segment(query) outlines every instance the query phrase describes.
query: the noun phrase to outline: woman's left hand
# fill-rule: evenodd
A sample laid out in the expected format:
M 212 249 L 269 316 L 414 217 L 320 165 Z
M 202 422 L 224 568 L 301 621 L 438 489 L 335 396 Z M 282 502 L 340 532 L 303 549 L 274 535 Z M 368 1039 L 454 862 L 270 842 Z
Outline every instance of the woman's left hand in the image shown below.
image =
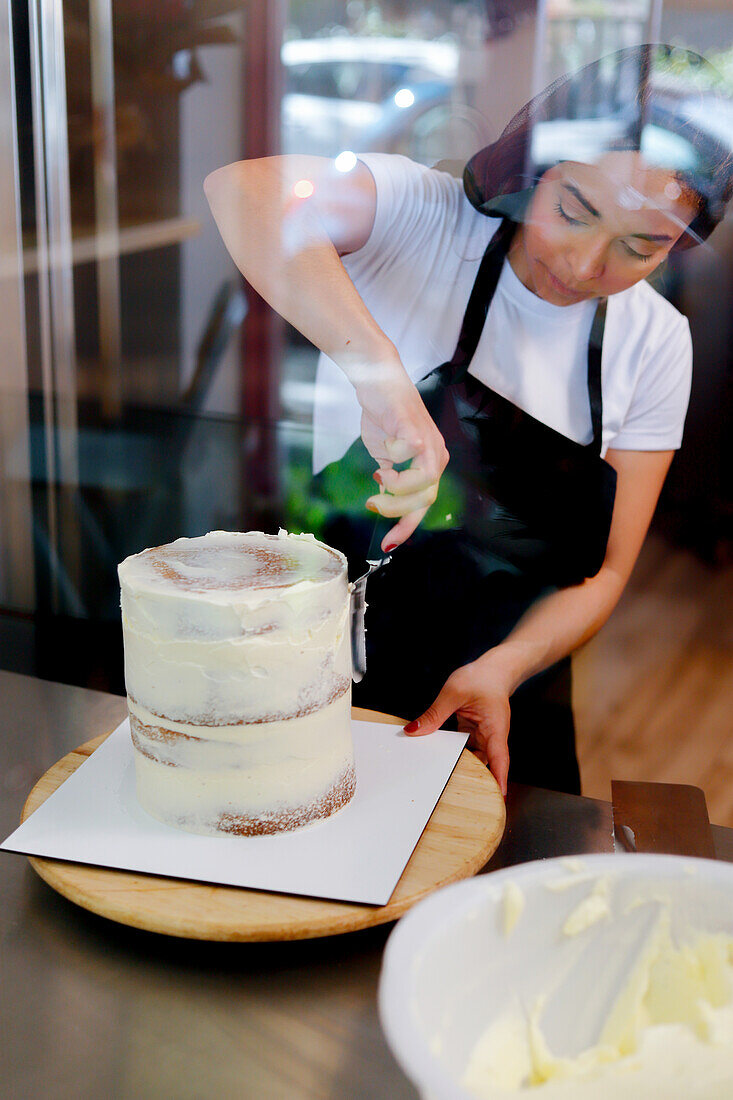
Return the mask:
M 486 662 L 480 659 L 458 669 L 449 677 L 435 701 L 422 715 L 405 726 L 404 731 L 410 736 L 423 736 L 438 730 L 451 715 L 456 714 L 459 728 L 469 732 L 468 746 L 483 764 L 488 765 L 505 797 L 509 764 L 508 738 L 510 719 L 509 687 L 505 677 Z

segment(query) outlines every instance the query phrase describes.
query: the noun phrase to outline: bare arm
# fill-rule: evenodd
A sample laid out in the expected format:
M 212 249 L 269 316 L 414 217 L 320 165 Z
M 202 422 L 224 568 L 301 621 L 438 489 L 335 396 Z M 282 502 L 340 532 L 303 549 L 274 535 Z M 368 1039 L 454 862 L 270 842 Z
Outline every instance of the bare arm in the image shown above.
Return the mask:
M 617 472 L 617 490 L 606 556 L 599 573 L 582 584 L 562 589 L 535 603 L 502 643 L 452 674 L 429 709 L 406 729 L 423 735 L 434 731 L 452 714 L 456 712 L 471 731 L 470 743 L 494 774 L 505 794 L 509 760 L 507 745 L 510 715 L 509 697 L 521 683 L 574 651 L 597 632 L 612 612 L 628 580 L 647 531 L 674 452 L 640 452 L 609 450 L 607 459 Z
M 621 595 L 637 559 L 674 452 L 637 452 L 608 450 L 607 459 L 617 472 L 617 490 L 612 522 L 604 563 L 598 574 L 579 585 L 560 590 L 531 608 L 501 646 L 501 658 L 512 691 L 532 675 L 548 667 L 589 640 L 607 620 Z
M 394 348 L 372 318 L 338 258 L 363 246 L 371 232 L 377 204 L 374 180 L 365 165 L 358 163 L 353 171 L 339 180 L 330 160 L 308 156 L 292 156 L 237 162 L 212 172 L 204 182 L 204 190 L 225 245 L 248 282 L 282 316 L 336 362 L 356 385 L 363 364 L 397 357 Z M 298 181 L 310 181 L 314 188 L 312 197 L 298 198 L 294 190 Z
M 370 236 L 376 209 L 376 189 L 370 170 L 360 161 L 352 172 L 339 174 L 329 159 L 306 156 L 288 156 L 238 162 L 219 169 L 206 178 L 204 188 L 225 245 L 242 273 L 262 297 L 340 367 L 353 384 L 362 410 L 362 438 L 388 480 L 389 495 L 377 494 L 367 502 L 372 509 L 400 520 L 383 542 L 398 545 L 412 533 L 437 493 L 437 485 L 448 458 L 444 443 L 403 366 L 396 349 L 369 313 L 339 258 L 362 247 Z M 309 181 L 314 188 L 311 197 L 298 198 L 295 188 L 299 181 Z M 397 474 L 391 467 L 412 458 L 411 468 Z

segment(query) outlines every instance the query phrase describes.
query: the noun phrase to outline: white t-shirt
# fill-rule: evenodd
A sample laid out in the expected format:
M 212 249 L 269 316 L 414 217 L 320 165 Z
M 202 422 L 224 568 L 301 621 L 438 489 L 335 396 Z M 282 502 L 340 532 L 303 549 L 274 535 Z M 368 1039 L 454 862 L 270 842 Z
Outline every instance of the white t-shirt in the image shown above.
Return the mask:
M 360 250 L 343 258 L 344 265 L 372 316 L 397 348 L 407 372 L 415 383 L 453 355 L 469 296 L 486 246 L 500 223 L 477 212 L 466 199 L 460 180 L 397 155 L 369 154 L 360 156 L 375 178 L 377 199 L 375 220 L 369 239 Z M 593 437 L 587 387 L 587 347 L 596 301 L 587 301 L 563 307 L 546 302 L 526 288 L 506 261 L 469 372 L 538 420 L 577 442 L 587 444 Z M 603 446 L 629 450 L 671 450 L 680 446 L 691 383 L 692 352 L 688 321 L 644 280 L 608 300 L 602 359 Z M 359 436 L 361 412 L 352 385 L 331 359 L 321 354 L 318 365 L 314 412 L 314 473 L 341 456 Z

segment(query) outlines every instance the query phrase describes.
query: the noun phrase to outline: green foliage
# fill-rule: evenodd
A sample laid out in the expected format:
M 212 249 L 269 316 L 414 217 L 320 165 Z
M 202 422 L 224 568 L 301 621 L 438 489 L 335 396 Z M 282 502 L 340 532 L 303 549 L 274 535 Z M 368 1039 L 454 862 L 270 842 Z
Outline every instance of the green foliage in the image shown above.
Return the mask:
M 285 526 L 292 531 L 305 531 L 322 538 L 327 522 L 339 514 L 362 520 L 369 515 L 365 507 L 366 500 L 378 491 L 372 475 L 376 466 L 359 439 L 339 461 L 330 464 L 314 479 L 310 472 L 310 463 L 305 455 L 291 452 L 284 477 L 287 488 L 285 499 Z M 452 477 L 449 467 L 440 482 L 438 498 L 423 521 L 423 527 L 428 530 L 451 529 L 458 522 L 462 507 L 462 494 L 456 480 Z
M 684 47 L 678 49 L 674 48 L 670 51 L 660 50 L 655 62 L 655 73 L 661 76 L 673 87 L 681 92 L 690 91 L 733 91 L 733 48 L 708 51 L 705 58 L 710 64 L 697 64 Z

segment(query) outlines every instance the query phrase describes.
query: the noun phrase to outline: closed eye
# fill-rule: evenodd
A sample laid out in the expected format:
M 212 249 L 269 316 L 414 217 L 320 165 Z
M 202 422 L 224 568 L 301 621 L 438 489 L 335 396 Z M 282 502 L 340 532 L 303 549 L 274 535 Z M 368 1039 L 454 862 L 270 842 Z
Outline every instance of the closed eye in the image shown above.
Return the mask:
M 643 262 L 648 262 L 652 259 L 652 255 L 643 254 L 639 253 L 630 246 L 626 242 L 622 242 L 624 248 L 630 256 Z
M 584 225 L 586 223 L 567 214 L 558 200 L 555 205 L 555 209 L 559 216 L 564 219 L 567 223 L 575 225 Z

